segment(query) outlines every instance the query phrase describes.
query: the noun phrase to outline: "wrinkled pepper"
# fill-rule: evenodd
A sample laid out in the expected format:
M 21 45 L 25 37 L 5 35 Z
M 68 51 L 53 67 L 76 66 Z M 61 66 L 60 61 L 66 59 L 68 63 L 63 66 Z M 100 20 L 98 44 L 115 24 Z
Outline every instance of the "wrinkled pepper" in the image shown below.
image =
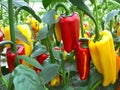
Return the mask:
M 11 52 L 11 48 L 9 47 L 8 47 L 6 52 L 6 56 L 8 67 L 10 74 L 14 69 L 14 63 L 16 58 L 15 53 Z
M 81 81 L 82 80 L 86 80 L 89 74 L 90 70 L 90 59 L 91 59 L 89 50 L 88 45 L 88 41 L 87 40 L 83 41 L 85 40 L 81 40 L 78 42 L 78 46 L 75 51 L 76 51 L 76 59 L 77 69 L 80 76 Z
M 47 59 L 49 55 L 44 53 L 39 55 L 36 57 L 36 59 L 40 64 L 43 64 L 46 59 Z M 35 67 L 34 69 L 38 74 L 41 70 Z
M 94 41 L 94 35 L 89 42 L 89 47 L 90 53 L 93 63 L 100 74 L 101 73 L 103 76 L 103 86 L 108 86 L 110 84 L 114 84 L 116 80 L 116 60 L 114 46 L 113 39 L 110 31 L 106 30 L 105 30 L 101 32 L 101 39 L 98 41 Z
M 3 41 L 3 37 L 4 37 L 3 33 L 0 29 L 0 42 Z M 0 46 L 0 60 L 1 58 L 1 54 L 3 50 L 3 46 Z M 1 66 L 0 67 L 0 73 L 1 71 Z M 0 63 L 1 64 L 1 61 Z
M 20 55 L 25 55 L 25 47 L 22 45 L 20 45 L 17 49 L 17 54 Z M 22 59 L 20 59 L 20 64 L 22 64 Z
M 79 16 L 77 12 L 74 12 L 73 14 L 69 16 L 61 15 L 60 17 L 60 21 L 59 21 L 61 33 L 62 38 L 65 51 L 69 52 L 68 53 L 72 51 L 74 48 L 75 50 L 79 37 L 79 32 L 80 24 L 80 20 Z

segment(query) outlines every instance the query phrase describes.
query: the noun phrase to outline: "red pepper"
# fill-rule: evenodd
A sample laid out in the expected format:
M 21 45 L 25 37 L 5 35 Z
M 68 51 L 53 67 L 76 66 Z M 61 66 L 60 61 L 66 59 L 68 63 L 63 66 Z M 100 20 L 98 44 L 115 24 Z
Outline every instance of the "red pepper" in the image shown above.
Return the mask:
M 91 60 L 90 55 L 89 48 L 87 47 L 83 47 L 83 45 L 87 45 L 88 41 L 80 41 L 78 44 L 78 46 L 76 50 L 76 59 L 77 69 L 80 76 L 81 81 L 82 80 L 84 80 L 88 77 L 90 70 L 90 58 Z
M 49 55 L 48 55 L 44 53 L 42 54 L 40 54 L 40 55 L 36 57 L 36 60 L 41 64 L 43 64 L 46 59 L 47 59 Z M 41 70 L 35 67 L 34 69 L 38 74 Z
M 3 41 L 3 33 L 0 29 L 0 42 Z
M 17 54 L 20 55 L 25 55 L 25 47 L 22 45 L 20 45 L 17 50 Z M 22 59 L 20 59 L 20 64 L 22 64 Z
M 80 20 L 79 16 L 75 11 L 71 16 L 67 16 L 61 15 L 60 18 L 60 22 L 59 20 L 61 30 L 61 34 L 64 46 L 64 48 L 68 53 L 72 51 L 74 48 L 75 50 L 79 37 L 79 32 L 80 24 Z
M 15 58 L 15 53 L 11 52 L 11 48 L 10 47 L 8 48 L 7 49 L 6 55 L 8 67 L 10 74 L 14 69 L 14 63 L 16 56 Z

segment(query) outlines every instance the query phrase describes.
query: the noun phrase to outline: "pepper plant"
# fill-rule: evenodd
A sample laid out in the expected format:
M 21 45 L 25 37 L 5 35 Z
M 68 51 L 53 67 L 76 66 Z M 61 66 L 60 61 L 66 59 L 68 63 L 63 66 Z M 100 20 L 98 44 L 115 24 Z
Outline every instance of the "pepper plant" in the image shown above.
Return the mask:
M 119 0 L 73 0 L 1 0 L 0 3 L 1 6 L 0 11 L 0 18 L 1 22 L 0 33 L 0 55 L 2 62 L 5 61 L 9 68 L 2 66 L 0 71 L 0 88 L 6 90 L 41 90 L 119 90 L 120 79 L 119 74 L 120 67 L 119 56 L 120 51 L 119 47 L 120 39 L 119 41 L 120 25 L 120 19 L 119 15 L 120 9 L 120 4 Z M 42 5 L 40 10 L 37 13 L 30 5 L 29 7 L 30 3 L 34 4 L 39 3 Z

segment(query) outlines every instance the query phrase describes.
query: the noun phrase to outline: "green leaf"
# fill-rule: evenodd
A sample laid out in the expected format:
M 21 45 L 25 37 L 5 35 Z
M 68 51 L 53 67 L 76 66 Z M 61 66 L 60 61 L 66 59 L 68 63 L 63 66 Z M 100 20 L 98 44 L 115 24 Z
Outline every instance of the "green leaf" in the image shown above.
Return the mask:
M 43 77 L 45 83 L 47 83 L 53 79 L 57 74 L 59 67 L 59 65 L 57 64 L 49 64 L 45 65 L 44 69 L 38 74 L 40 75 L 38 76 Z
M 41 54 L 46 52 L 47 50 L 43 48 L 40 48 L 36 50 L 31 54 L 31 57 L 35 57 Z
M 34 18 L 40 22 L 41 22 L 41 19 L 40 18 L 31 7 L 26 6 L 22 6 L 18 8 L 16 12 L 16 15 L 18 15 L 20 11 L 20 10 L 24 10 L 30 13 Z
M 95 68 L 93 68 L 90 70 L 89 83 L 89 88 L 91 88 L 97 81 L 102 79 L 102 75 L 99 73 L 98 72 Z
M 95 19 L 93 15 L 87 6 L 86 4 L 85 6 L 84 0 L 69 0 L 73 5 L 77 6 L 77 8 L 81 10 L 87 14 L 87 15 L 91 17 L 92 20 L 96 23 Z
M 54 9 L 53 9 L 49 11 L 43 16 L 42 21 L 47 24 L 50 25 L 51 25 L 57 22 L 55 19 L 55 15 L 56 13 Z
M 73 90 L 75 89 L 71 86 L 65 86 L 65 87 L 60 90 Z M 81 90 L 81 89 L 80 88 L 80 90 Z
M 35 57 L 43 53 L 46 53 L 47 50 L 45 46 L 39 43 L 37 43 L 34 47 L 32 52 L 31 57 Z
M 57 50 L 53 49 L 52 52 L 53 50 L 53 54 L 56 60 L 59 60 L 60 58 L 60 50 Z
M 21 33 L 23 32 L 19 32 L 21 31 L 17 29 L 19 28 L 15 27 L 15 34 L 16 38 L 24 42 L 29 45 L 29 42 L 26 36 Z
M 25 55 L 21 55 L 20 57 L 19 55 L 19 58 L 27 62 L 35 67 L 40 68 L 38 69 L 43 69 L 43 66 L 42 68 L 41 64 L 38 63 L 36 59 L 29 57 Z
M 28 3 L 23 0 L 13 0 L 13 4 L 17 7 L 25 6 L 29 6 Z
M 53 0 L 42 0 L 42 3 L 45 9 L 50 5 Z
M 114 0 L 119 3 L 120 3 L 120 0 Z
M 31 2 L 42 2 L 42 0 L 28 0 Z
M 45 26 L 42 28 L 43 29 L 39 31 L 36 37 L 36 40 L 41 40 L 46 38 L 47 36 L 48 31 L 47 26 Z
M 35 71 L 31 69 L 26 66 L 21 64 L 22 65 L 18 65 L 14 70 L 12 73 L 13 78 L 14 76 L 13 81 L 15 90 L 45 90 L 42 85 L 39 78 L 35 72 Z
M 118 14 L 120 11 L 120 10 L 114 10 L 110 11 L 107 15 L 105 22 L 105 26 L 108 22 L 110 22 L 111 19 L 112 21 L 113 17 L 117 16 L 115 15 L 119 15 Z

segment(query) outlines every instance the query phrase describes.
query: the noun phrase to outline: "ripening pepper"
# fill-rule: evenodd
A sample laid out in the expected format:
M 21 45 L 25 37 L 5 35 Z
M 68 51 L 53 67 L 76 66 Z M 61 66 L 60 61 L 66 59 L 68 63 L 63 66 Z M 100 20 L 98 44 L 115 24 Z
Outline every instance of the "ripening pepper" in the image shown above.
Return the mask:
M 64 46 L 65 51 L 69 52 L 68 53 L 72 51 L 74 48 L 75 50 L 79 37 L 79 32 L 80 24 L 80 20 L 79 16 L 75 11 L 71 16 L 67 16 L 63 15 L 60 16 L 60 21 L 59 21 L 61 33 L 62 38 Z
M 10 74 L 14 69 L 14 63 L 16 58 L 15 53 L 11 52 L 11 48 L 9 47 L 7 47 L 6 56 L 8 67 Z
M 60 42 L 62 39 L 60 27 L 60 25 L 58 21 L 55 25 L 55 32 L 57 41 Z M 57 14 L 55 17 L 56 21 L 57 20 L 59 16 Z
M 3 33 L 0 29 L 0 42 L 3 41 Z
M 111 34 L 110 31 L 106 30 L 105 30 L 101 32 L 101 36 L 102 36 L 100 40 L 95 42 L 94 39 L 94 35 L 89 42 L 89 47 L 90 53 L 93 63 L 98 71 L 99 72 L 103 75 L 103 86 L 108 86 L 110 84 L 114 84 L 116 80 L 116 60 L 114 46 L 113 39 Z
M 78 46 L 75 51 L 76 51 L 76 59 L 77 69 L 80 76 L 81 81 L 82 80 L 86 80 L 89 74 L 90 70 L 90 59 L 91 59 L 89 50 L 88 45 L 88 41 L 86 40 L 87 41 L 81 40 L 78 42 Z
M 39 55 L 36 57 L 36 59 L 40 64 L 43 64 L 46 59 L 47 59 L 49 55 L 44 53 Z M 41 70 L 35 67 L 34 69 L 38 74 Z
M 58 73 L 49 83 L 50 86 L 59 86 L 61 82 L 61 77 Z
M 117 30 L 117 36 L 120 36 L 120 25 Z
M 17 49 L 17 54 L 20 55 L 25 55 L 25 47 L 22 45 L 20 45 Z M 22 64 L 22 59 L 20 59 L 20 64 Z

